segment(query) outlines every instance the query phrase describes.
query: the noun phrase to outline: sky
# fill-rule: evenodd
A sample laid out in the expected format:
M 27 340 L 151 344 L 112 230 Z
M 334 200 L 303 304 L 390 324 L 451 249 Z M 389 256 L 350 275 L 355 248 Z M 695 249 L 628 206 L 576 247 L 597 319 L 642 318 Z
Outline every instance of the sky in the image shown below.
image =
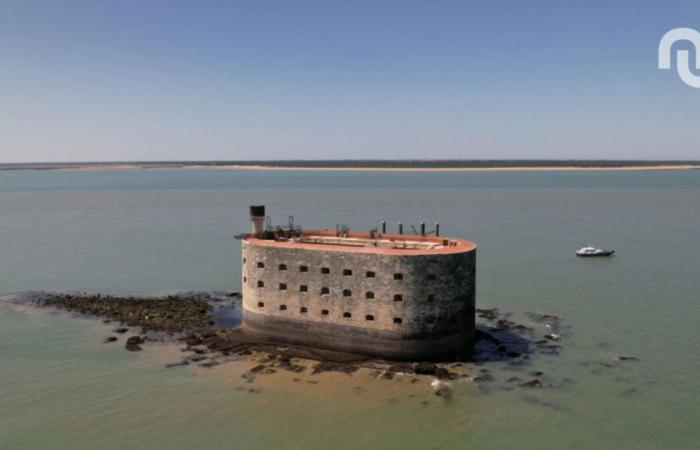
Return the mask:
M 64 1 L 0 0 L 0 162 L 324 159 L 700 159 L 700 90 L 683 84 L 675 70 L 660 71 L 656 63 L 659 39 L 676 26 L 700 29 L 700 1 L 532 1 L 339 1 L 267 0 L 245 1 Z M 694 50 L 687 41 L 672 48 Z

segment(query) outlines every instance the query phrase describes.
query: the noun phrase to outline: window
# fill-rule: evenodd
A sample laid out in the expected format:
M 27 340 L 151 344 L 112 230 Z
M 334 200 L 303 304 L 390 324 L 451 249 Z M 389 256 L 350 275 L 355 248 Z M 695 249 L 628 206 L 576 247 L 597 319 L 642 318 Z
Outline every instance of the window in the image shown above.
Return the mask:
M 247 282 L 247 277 L 245 276 L 244 275 L 243 280 L 244 283 Z
M 243 264 L 245 264 L 247 260 L 246 259 L 244 256 L 243 260 Z
M 325 316 L 329 315 L 329 311 L 326 309 L 322 309 L 321 312 L 321 314 Z
M 302 314 L 306 314 L 308 311 L 307 307 L 301 307 L 300 309 L 300 313 Z
M 393 319 L 393 323 L 398 325 L 402 324 L 402 319 L 400 317 L 396 317 Z
M 321 269 L 321 273 L 324 274 L 328 274 L 330 273 L 330 269 L 327 267 L 322 267 Z
M 329 288 L 327 287 L 322 287 L 321 290 L 321 295 L 326 295 L 330 293 Z
M 287 290 L 287 284 L 285 283 L 279 283 L 279 290 Z
M 257 262 L 257 267 L 260 268 L 264 268 L 264 263 L 262 262 Z
M 279 264 L 279 270 L 282 271 L 286 271 L 287 269 L 287 265 L 285 264 Z
M 258 281 L 257 284 L 258 288 L 260 288 L 264 287 L 264 282 L 262 281 Z
M 435 295 L 433 294 L 429 294 L 427 298 L 427 299 L 429 302 L 433 302 L 435 299 Z
M 262 302 L 258 302 L 257 305 L 259 308 L 263 308 L 264 307 L 264 303 Z
M 403 274 L 399 273 L 395 273 L 394 276 L 394 280 L 403 280 Z
M 299 272 L 308 272 L 308 266 L 304 265 L 300 265 L 299 268 Z
M 344 312 L 343 314 L 343 318 L 349 319 L 350 317 L 351 319 L 351 313 L 349 312 Z
M 308 287 L 305 285 L 300 285 L 300 292 L 308 292 Z
M 374 316 L 372 315 L 366 315 L 365 319 L 367 320 L 365 321 L 374 321 Z
M 375 272 L 371 271 L 367 271 L 366 274 L 366 278 L 375 278 L 376 275 Z
M 366 293 L 366 299 L 374 299 L 375 297 L 374 293 L 370 291 L 369 291 L 367 292 Z
M 427 278 L 429 281 L 433 281 L 437 279 L 437 276 L 436 275 L 431 273 L 432 274 L 428 274 Z
M 348 297 L 352 296 L 352 291 L 348 289 L 344 289 L 346 290 L 343 290 L 343 295 L 344 297 Z
M 403 297 L 402 294 L 396 294 L 393 296 L 393 300 L 396 302 L 400 302 L 403 301 Z
M 344 269 L 343 271 L 343 275 L 346 276 L 352 276 L 352 270 L 348 269 Z
M 279 308 L 279 310 L 284 311 L 288 310 L 287 309 L 287 306 L 283 304 L 284 305 L 280 305 Z

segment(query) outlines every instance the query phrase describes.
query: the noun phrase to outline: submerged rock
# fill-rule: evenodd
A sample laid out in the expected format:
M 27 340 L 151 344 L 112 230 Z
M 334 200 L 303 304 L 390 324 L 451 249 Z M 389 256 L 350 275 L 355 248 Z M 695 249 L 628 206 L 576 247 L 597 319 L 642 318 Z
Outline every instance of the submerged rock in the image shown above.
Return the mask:
M 421 362 L 414 365 L 414 373 L 421 375 L 434 375 L 437 369 L 437 365 L 433 363 L 425 362 Z
M 118 340 L 117 337 L 113 336 L 110 336 L 105 339 L 104 343 L 109 343 L 114 342 Z
M 533 379 L 525 382 L 521 384 L 521 386 L 526 387 L 535 388 L 539 388 L 543 387 L 543 383 L 537 378 Z

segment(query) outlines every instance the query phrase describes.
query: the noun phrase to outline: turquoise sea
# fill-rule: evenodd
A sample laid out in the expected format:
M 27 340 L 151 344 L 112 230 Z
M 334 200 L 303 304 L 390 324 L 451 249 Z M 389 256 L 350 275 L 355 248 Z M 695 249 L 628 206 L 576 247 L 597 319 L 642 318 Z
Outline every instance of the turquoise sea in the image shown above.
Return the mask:
M 694 449 L 700 442 L 700 171 L 448 172 L 397 172 L 222 170 L 171 169 L 118 171 L 0 171 L 0 293 L 77 290 L 121 294 L 159 294 L 189 291 L 239 291 L 240 245 L 232 236 L 248 229 L 248 204 L 264 203 L 274 222 L 285 223 L 291 214 L 301 226 L 334 228 L 337 223 L 367 230 L 386 220 L 390 225 L 440 222 L 442 233 L 477 242 L 477 302 L 480 307 L 496 307 L 518 319 L 530 311 L 560 315 L 567 328 L 560 357 L 538 356 L 525 371 L 541 370 L 547 387 L 505 389 L 505 378 L 530 375 L 498 363 L 484 364 L 497 380 L 478 384 L 467 378 L 455 380 L 450 400 L 434 396 L 427 380 L 377 379 L 370 373 L 305 375 L 295 382 L 293 374 L 277 374 L 248 383 L 240 377 L 250 362 L 235 361 L 206 370 L 195 366 L 164 368 L 182 353 L 175 344 L 148 344 L 141 353 L 126 352 L 121 345 L 102 344 L 114 324 L 0 302 L 0 449 L 279 449 Z M 576 259 L 573 251 L 585 244 L 618 250 L 610 259 Z M 639 361 L 619 361 L 619 355 L 636 356 Z

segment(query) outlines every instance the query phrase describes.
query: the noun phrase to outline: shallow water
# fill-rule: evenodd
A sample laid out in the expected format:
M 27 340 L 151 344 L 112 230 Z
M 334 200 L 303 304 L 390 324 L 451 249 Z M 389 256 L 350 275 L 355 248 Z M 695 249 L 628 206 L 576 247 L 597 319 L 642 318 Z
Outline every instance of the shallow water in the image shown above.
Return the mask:
M 251 361 L 234 362 L 208 369 L 189 366 L 165 369 L 164 364 L 180 358 L 177 346 L 152 344 L 139 354 L 101 343 L 113 326 L 71 316 L 0 304 L 0 448 L 339 448 L 552 448 L 694 449 L 700 437 L 699 374 L 698 233 L 700 229 L 700 171 L 647 172 L 397 173 L 188 170 L 101 172 L 0 172 L 0 293 L 39 289 L 158 294 L 198 290 L 239 291 L 240 247 L 232 235 L 248 229 L 247 204 L 264 202 L 276 222 L 285 222 L 291 213 L 300 225 L 334 228 L 337 222 L 368 230 L 384 218 L 390 225 L 440 221 L 442 232 L 478 243 L 478 305 L 513 312 L 516 317 L 530 311 L 558 314 L 571 327 L 560 357 L 538 357 L 524 374 L 498 363 L 486 364 L 498 381 L 478 385 L 466 378 L 453 382 L 454 394 L 449 402 L 433 395 L 427 378 L 413 385 L 408 379 L 378 380 L 369 373 L 307 375 L 299 382 L 288 372 L 259 377 L 251 385 L 241 378 Z M 505 390 L 503 380 L 514 375 L 526 378 L 530 370 L 542 370 L 550 388 Z M 618 250 L 614 258 L 581 260 L 572 251 L 586 243 Z M 640 361 L 617 361 L 622 354 L 638 356 Z

